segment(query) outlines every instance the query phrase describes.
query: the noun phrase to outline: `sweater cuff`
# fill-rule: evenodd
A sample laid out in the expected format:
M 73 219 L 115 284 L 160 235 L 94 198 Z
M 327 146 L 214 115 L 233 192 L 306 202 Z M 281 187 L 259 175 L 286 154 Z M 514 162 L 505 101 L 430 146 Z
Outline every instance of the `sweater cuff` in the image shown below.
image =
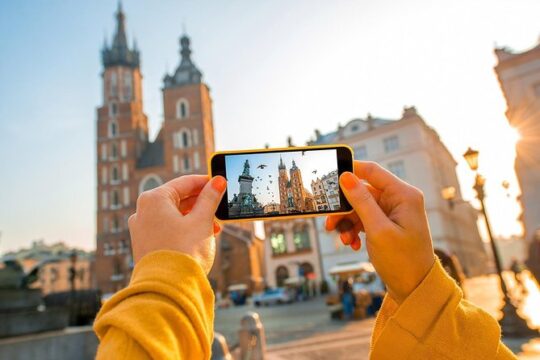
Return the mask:
M 377 319 L 378 327 L 377 332 L 373 338 L 372 350 L 374 356 L 379 350 L 387 355 L 388 348 L 404 356 L 416 346 L 420 339 L 424 338 L 438 318 L 443 309 L 448 303 L 451 297 L 458 294 L 461 299 L 461 292 L 452 279 L 448 276 L 437 259 L 424 279 L 402 304 L 398 305 L 387 295 Z M 396 342 L 396 333 L 402 334 L 400 341 Z M 387 358 L 383 355 L 381 359 Z

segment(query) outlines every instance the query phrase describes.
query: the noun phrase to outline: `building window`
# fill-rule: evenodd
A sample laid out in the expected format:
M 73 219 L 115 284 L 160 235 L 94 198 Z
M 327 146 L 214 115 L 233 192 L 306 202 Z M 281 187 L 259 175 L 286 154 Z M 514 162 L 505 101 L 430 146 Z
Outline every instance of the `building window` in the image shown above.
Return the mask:
M 195 170 L 198 170 L 200 167 L 200 161 L 199 154 L 197 151 L 193 153 L 194 165 Z
M 108 233 L 109 229 L 109 223 L 108 218 L 104 217 L 103 222 L 103 231 L 104 233 Z
M 124 187 L 123 190 L 123 202 L 125 206 L 129 206 L 130 202 L 130 198 L 129 187 Z
M 107 160 L 107 144 L 103 143 L 101 146 L 101 159 L 103 160 Z
M 118 219 L 117 216 L 114 216 L 113 218 L 111 230 L 112 233 L 116 233 L 121 231 L 120 224 Z
M 189 157 L 186 153 L 183 158 L 183 170 L 187 172 L 188 171 L 190 171 L 190 162 Z
M 122 158 L 125 158 L 127 155 L 127 145 L 126 140 L 122 140 L 121 143 L 121 154 Z
M 355 159 L 360 160 L 366 160 L 367 158 L 367 148 L 365 145 L 361 145 L 354 148 L 354 155 Z
M 189 145 L 189 135 L 187 131 L 186 131 L 182 133 L 182 147 L 187 148 Z
M 111 182 L 112 184 L 116 184 L 120 182 L 118 167 L 115 164 L 112 168 L 111 175 Z
M 109 122 L 109 137 L 112 138 L 116 137 L 118 134 L 118 126 L 117 122 L 113 120 Z
M 111 146 L 111 159 L 113 160 L 117 159 L 118 155 L 118 151 L 116 143 L 112 143 Z
M 190 133 L 188 129 L 183 129 L 173 134 L 173 147 L 176 148 L 186 148 L 191 146 L 191 144 Z
M 173 171 L 175 174 L 179 172 L 179 162 L 178 155 L 174 155 L 173 158 Z
M 388 153 L 396 151 L 399 149 L 399 140 L 397 136 L 393 136 L 383 139 L 385 153 Z
M 176 117 L 179 119 L 183 119 L 188 117 L 189 115 L 189 105 L 187 100 L 185 99 L 181 99 L 177 101 L 176 112 Z
M 310 241 L 310 239 L 308 231 L 307 226 L 304 226 L 304 227 L 297 229 L 294 231 L 293 240 L 295 247 L 296 251 L 306 250 L 311 248 Z
M 124 181 L 127 181 L 129 178 L 129 172 L 128 165 L 127 163 L 123 163 L 122 166 L 122 177 Z
M 149 174 L 142 179 L 140 184 L 139 185 L 139 193 L 150 190 L 159 186 L 163 183 L 163 182 L 160 177 L 154 174 Z
M 388 163 L 388 170 L 394 174 L 395 175 L 404 180 L 406 176 L 404 162 L 400 160 L 401 161 L 396 161 Z
M 277 254 L 282 254 L 287 252 L 287 248 L 284 234 L 283 232 L 279 232 L 277 233 L 272 233 L 270 239 L 270 243 L 272 248 L 272 252 L 274 255 Z
M 108 206 L 108 196 L 107 191 L 102 191 L 102 209 L 106 209 Z
M 121 239 L 118 246 L 118 252 L 121 254 L 128 253 L 129 251 L 127 241 L 125 239 Z
M 107 169 L 106 167 L 102 167 L 102 173 L 101 180 L 102 184 L 107 184 L 108 178 Z
M 116 253 L 116 252 L 113 246 L 109 242 L 105 242 L 104 245 L 104 255 L 107 256 L 115 255 Z
M 111 208 L 115 209 L 120 207 L 120 198 L 119 194 L 117 190 L 113 190 L 111 194 L 112 198 L 111 203 Z
M 116 116 L 118 112 L 118 108 L 116 103 L 110 103 L 109 106 L 109 115 L 110 117 L 114 117 Z

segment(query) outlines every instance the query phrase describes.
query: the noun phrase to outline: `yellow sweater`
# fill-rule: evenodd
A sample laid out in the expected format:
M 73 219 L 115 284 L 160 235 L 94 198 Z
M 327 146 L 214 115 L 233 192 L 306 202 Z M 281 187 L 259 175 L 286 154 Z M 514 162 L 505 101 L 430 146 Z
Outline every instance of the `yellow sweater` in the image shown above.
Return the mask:
M 209 359 L 213 335 L 214 297 L 204 272 L 196 262 L 188 256 L 170 251 L 158 251 L 145 256 L 136 266 L 129 286 L 116 294 L 106 302 L 97 317 L 94 328 L 101 342 L 97 354 L 97 359 Z M 488 314 L 464 300 L 459 289 L 437 262 L 417 289 L 399 307 L 391 298 L 386 297 L 376 322 L 372 338 L 371 359 L 517 359 L 500 341 L 500 330 L 496 321 Z

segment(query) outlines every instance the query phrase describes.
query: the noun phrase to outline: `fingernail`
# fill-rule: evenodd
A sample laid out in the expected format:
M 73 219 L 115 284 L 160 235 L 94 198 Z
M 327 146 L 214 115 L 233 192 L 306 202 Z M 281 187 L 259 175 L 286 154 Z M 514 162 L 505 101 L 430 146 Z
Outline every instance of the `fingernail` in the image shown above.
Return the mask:
M 219 224 L 215 222 L 213 224 L 213 230 L 214 234 L 215 234 L 219 233 L 221 229 Z
M 358 186 L 359 180 L 355 175 L 350 172 L 346 172 L 342 174 L 340 178 L 341 182 L 345 189 L 350 190 L 351 190 Z
M 227 183 L 224 177 L 220 176 L 217 176 L 212 179 L 212 184 L 211 184 L 214 189 L 221 193 L 224 191 L 227 185 Z

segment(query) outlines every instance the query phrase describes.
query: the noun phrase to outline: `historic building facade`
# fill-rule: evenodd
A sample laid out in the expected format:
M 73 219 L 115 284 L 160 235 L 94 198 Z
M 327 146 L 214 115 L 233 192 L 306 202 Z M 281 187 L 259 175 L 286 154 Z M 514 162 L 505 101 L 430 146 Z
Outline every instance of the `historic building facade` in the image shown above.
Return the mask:
M 127 40 L 124 13 L 120 5 L 116 15 L 117 28 L 111 44 L 105 43 L 102 52 L 103 71 L 102 76 L 103 104 L 97 108 L 97 231 L 96 264 L 98 287 L 105 293 L 114 292 L 127 285 L 133 264 L 130 249 L 130 240 L 127 222 L 129 216 L 135 212 L 136 199 L 140 193 L 158 186 L 178 176 L 189 174 L 207 174 L 207 160 L 214 150 L 214 132 L 212 112 L 212 102 L 209 89 L 202 79 L 202 73 L 191 59 L 190 39 L 184 34 L 180 39 L 180 62 L 175 71 L 164 76 L 162 91 L 164 120 L 155 140 L 150 142 L 147 118 L 143 111 L 142 78 L 140 67 L 140 54 L 135 44 L 130 47 Z M 231 265 L 246 268 L 243 258 Z M 244 246 L 252 245 L 243 241 Z
M 487 259 L 482 241 L 476 223 L 478 212 L 467 203 L 459 203 L 452 207 L 441 195 L 441 189 L 451 186 L 456 189 L 456 197 L 461 199 L 460 187 L 455 170 L 457 164 L 435 131 L 426 124 L 413 107 L 404 109 L 402 117 L 396 120 L 375 118 L 368 115 L 366 119 L 353 119 L 344 126 L 339 126 L 337 130 L 326 134 L 316 131 L 316 139 L 309 144 L 325 144 L 340 143 L 347 144 L 353 148 L 356 159 L 376 161 L 399 177 L 422 190 L 425 198 L 425 205 L 435 248 L 457 256 L 463 266 L 470 275 L 484 273 Z M 332 267 L 358 261 L 368 261 L 367 253 L 363 250 L 359 254 L 342 245 L 337 233 L 325 233 L 324 218 L 317 218 L 316 222 L 319 234 L 320 248 L 326 277 L 330 280 L 328 273 Z
M 520 219 L 523 224 L 525 238 L 530 244 L 536 235 L 540 239 L 540 43 L 530 49 L 521 53 L 512 51 L 506 48 L 495 48 L 495 54 L 498 60 L 495 70 L 503 93 L 506 100 L 507 108 L 506 115 L 511 126 L 518 130 L 520 138 L 516 145 L 515 171 L 520 185 L 521 191 L 520 201 L 523 211 Z

